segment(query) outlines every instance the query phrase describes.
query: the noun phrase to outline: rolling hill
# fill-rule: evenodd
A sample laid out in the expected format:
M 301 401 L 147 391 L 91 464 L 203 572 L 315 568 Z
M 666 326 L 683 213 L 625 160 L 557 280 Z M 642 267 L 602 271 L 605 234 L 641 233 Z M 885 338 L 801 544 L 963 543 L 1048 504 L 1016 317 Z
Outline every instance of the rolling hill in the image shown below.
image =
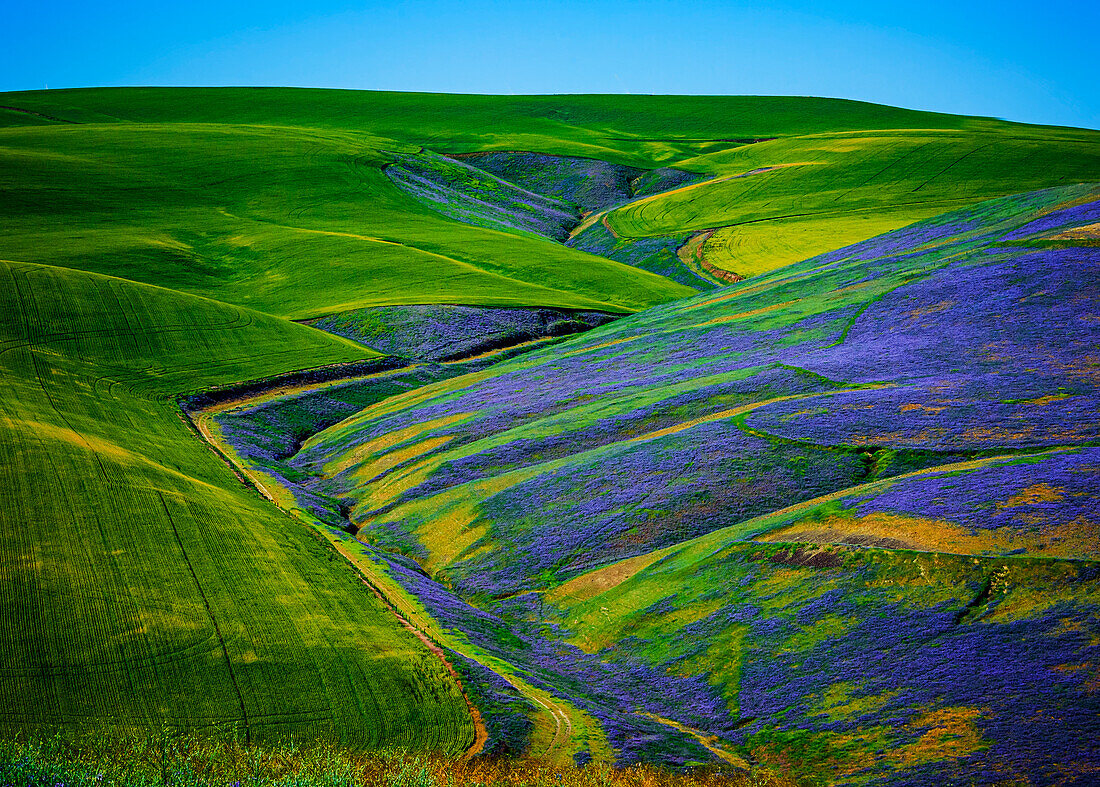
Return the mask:
M 657 236 L 674 252 L 693 234 L 703 233 L 709 267 L 748 276 L 982 199 L 1100 178 L 1097 132 L 910 111 L 844 100 L 800 98 L 621 96 L 498 97 L 286 89 L 125 88 L 7 93 L 0 111 L 0 176 L 5 220 L 0 236 L 0 257 L 95 270 L 300 319 L 374 305 L 430 303 L 565 307 L 629 312 L 688 295 L 700 282 L 693 274 L 664 278 L 678 266 L 668 259 L 641 266 L 662 273 L 661 279 L 602 258 L 609 243 L 630 246 Z M 594 159 L 638 171 L 669 166 L 706 179 L 698 184 L 666 188 L 614 206 L 568 247 L 493 225 L 479 227 L 458 225 L 396 186 L 381 170 L 418 157 L 422 148 L 442 154 L 516 150 Z M 491 170 L 525 183 L 523 160 Z M 454 185 L 454 166 L 441 179 Z
M 823 766 L 841 783 L 911 783 L 963 774 L 1048 782 L 1063 768 L 1093 770 L 1096 700 L 1092 687 L 1098 618 L 1096 313 L 1094 228 L 1100 216 L 1100 190 L 1079 185 L 987 202 L 797 264 L 732 287 L 652 309 L 482 370 L 390 397 L 311 437 L 287 463 L 298 475 L 297 506 L 323 519 L 339 509 L 361 543 L 410 555 L 437 586 L 397 564 L 390 568 L 439 620 L 527 674 L 533 673 L 600 719 L 622 757 L 691 757 L 682 749 L 636 725 L 651 717 L 711 736 L 710 745 L 810 777 Z M 1035 739 L 1023 719 L 1044 718 L 1054 739 Z
M 0 674 L 0 732 L 182 729 L 259 741 L 308 738 L 460 754 L 526 752 L 553 762 L 718 762 L 735 771 L 765 766 L 813 782 L 909 784 L 944 780 L 1082 784 L 1096 776 L 1098 583 L 1096 227 L 1100 224 L 1100 132 L 934 114 L 833 99 L 634 96 L 460 96 L 290 89 L 125 88 L 7 93 L 0 97 L 0 527 L 5 545 L 0 572 L 6 663 Z
M 28 731 L 189 728 L 254 740 L 325 737 L 362 744 L 387 742 L 459 753 L 473 743 L 474 731 L 458 688 L 438 659 L 402 627 L 318 541 L 249 488 L 187 426 L 174 399 L 178 391 L 326 363 L 360 362 L 376 355 L 347 341 L 261 313 L 99 274 L 27 263 L 1 262 L 0 354 L 4 383 L 0 404 L 3 557 L 0 584 L 5 662 L 0 678 L 4 729 Z

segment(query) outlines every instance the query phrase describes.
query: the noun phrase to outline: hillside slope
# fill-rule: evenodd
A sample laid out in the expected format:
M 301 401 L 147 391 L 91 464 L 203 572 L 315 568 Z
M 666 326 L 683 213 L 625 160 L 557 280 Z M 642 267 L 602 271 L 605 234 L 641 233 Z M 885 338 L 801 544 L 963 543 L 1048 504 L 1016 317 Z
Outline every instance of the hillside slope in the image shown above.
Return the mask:
M 0 98 L 0 257 L 80 268 L 162 285 L 302 320 L 373 305 L 432 303 L 563 307 L 628 312 L 684 296 L 712 281 L 752 275 L 967 204 L 1020 191 L 1100 179 L 1100 133 L 929 113 L 834 99 L 758 97 L 563 96 L 505 97 L 292 89 L 119 88 L 9 93 Z M 428 190 L 439 196 L 434 205 L 412 198 L 381 172 L 392 163 L 412 168 L 418 181 L 433 160 L 421 147 L 440 153 L 530 151 L 596 160 L 585 180 L 600 181 L 607 162 L 638 172 L 675 165 L 677 178 L 655 178 L 625 204 L 602 214 L 576 189 L 557 190 L 540 177 L 554 162 L 520 156 L 466 159 L 518 184 L 544 184 L 553 194 L 509 200 L 506 209 L 526 215 L 528 228 L 545 224 L 530 213 L 558 211 L 546 233 L 559 240 L 579 221 L 559 199 L 588 215 L 587 229 L 567 246 L 527 233 L 513 232 L 497 218 L 476 227 L 454 220 L 486 196 L 463 188 L 461 167 L 437 173 Z M 700 260 L 681 271 L 675 255 L 695 232 Z
M 615 713 L 664 719 L 761 762 L 838 783 L 909 784 L 952 778 L 1072 784 L 1100 770 L 1095 754 L 1100 617 L 1098 332 L 1095 228 L 1100 218 L 1100 187 L 1078 185 L 983 203 L 729 287 L 622 319 L 554 347 L 382 401 L 311 438 L 292 461 L 309 491 L 338 499 L 362 541 L 405 552 L 441 584 L 392 568 L 437 617 L 502 658 L 528 665 L 574 701 L 591 703 L 625 758 L 675 758 L 670 746 L 630 729 Z
M 551 96 L 501 96 L 284 88 L 152 88 L 80 89 L 5 93 L 2 119 L 5 125 L 134 123 L 158 124 L 175 122 L 262 125 L 365 132 L 435 149 L 444 144 L 480 149 L 534 150 L 649 166 L 655 160 L 673 160 L 766 137 L 875 129 L 924 128 L 962 129 L 1037 128 L 988 119 L 917 111 L 842 99 L 794 97 L 593 95 Z
M 458 688 L 438 659 L 408 633 L 324 544 L 245 486 L 187 427 L 174 400 L 178 392 L 328 363 L 362 361 L 376 355 L 336 337 L 252 311 L 106 276 L 26 263 L 0 262 L 0 490 L 2 649 L 6 657 L 0 675 L 0 729 L 10 733 L 99 731 L 108 723 L 122 730 L 190 729 L 238 736 L 241 740 L 322 739 L 460 752 L 473 742 L 473 728 Z
M 381 169 L 408 145 L 355 132 L 320 132 L 308 129 L 172 123 L 160 125 L 127 124 L 0 129 L 0 216 L 0 257 L 89 270 L 167 287 L 301 320 L 367 306 L 413 303 L 459 303 L 489 305 L 543 305 L 624 312 L 690 294 L 691 290 L 652 274 L 534 237 L 526 237 L 451 221 L 408 197 L 386 178 Z
M 193 728 L 260 739 L 312 737 L 460 753 L 476 740 L 468 705 L 446 665 L 392 615 L 391 604 L 443 644 L 499 744 L 555 759 L 765 762 L 801 775 L 834 774 L 854 782 L 934 780 L 958 768 L 978 779 L 1070 780 L 1096 773 L 1097 445 L 1096 236 L 1100 134 L 822 99 L 597 96 L 492 97 L 297 90 L 143 88 L 9 93 L 0 98 L 0 523 L 6 551 L 0 565 L 5 666 L 0 672 L 0 729 Z M 254 385 L 275 406 L 234 413 L 232 439 L 264 441 L 254 452 L 210 452 L 177 408 L 178 395 L 344 362 L 359 376 L 299 399 Z M 981 204 L 802 262 L 806 256 L 984 198 L 1048 185 L 1056 188 Z M 580 329 L 639 311 L 581 336 L 452 364 L 453 356 Z M 286 487 L 265 500 L 232 471 L 257 456 Z M 423 362 L 375 378 L 377 351 L 291 320 L 308 322 Z M 344 561 L 346 557 L 388 594 L 380 602 Z M 718 292 L 694 292 L 751 273 L 765 274 Z M 1058 731 L 1052 746 L 1028 736 L 1039 723 Z M 1012 664 L 991 677 L 982 660 Z

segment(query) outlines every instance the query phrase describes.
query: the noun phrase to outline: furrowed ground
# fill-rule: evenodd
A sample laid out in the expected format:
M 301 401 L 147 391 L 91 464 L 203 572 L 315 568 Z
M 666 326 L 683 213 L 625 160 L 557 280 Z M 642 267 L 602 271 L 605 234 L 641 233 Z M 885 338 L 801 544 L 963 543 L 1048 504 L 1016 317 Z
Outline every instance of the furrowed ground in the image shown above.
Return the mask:
M 0 670 L 1 724 L 5 730 L 195 728 L 255 740 L 324 738 L 369 745 L 385 743 L 460 753 L 474 741 L 464 701 L 440 661 L 399 625 L 325 546 L 247 487 L 183 422 L 174 398 L 178 391 L 321 364 L 364 360 L 372 353 L 335 337 L 249 310 L 101 275 L 27 263 L 2 262 L 0 357 L 4 385 L 0 402 L 0 527 L 3 531 L 0 585 L 4 663 Z

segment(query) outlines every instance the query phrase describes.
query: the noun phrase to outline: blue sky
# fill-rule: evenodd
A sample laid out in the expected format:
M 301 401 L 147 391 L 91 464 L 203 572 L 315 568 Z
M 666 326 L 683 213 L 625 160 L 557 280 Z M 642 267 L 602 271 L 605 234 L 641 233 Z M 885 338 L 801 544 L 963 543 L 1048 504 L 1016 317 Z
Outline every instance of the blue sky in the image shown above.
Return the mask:
M 122 85 L 278 85 L 484 93 L 646 93 L 796 95 L 836 96 L 953 113 L 988 115 L 1028 122 L 1100 127 L 1100 2 L 1043 1 L 894 3 L 836 0 L 832 2 L 600 1 L 547 0 L 539 3 L 476 0 L 464 3 L 417 0 L 380 3 L 333 0 L 245 2 L 19 2 L 0 0 L 5 43 L 0 49 L 0 90 Z

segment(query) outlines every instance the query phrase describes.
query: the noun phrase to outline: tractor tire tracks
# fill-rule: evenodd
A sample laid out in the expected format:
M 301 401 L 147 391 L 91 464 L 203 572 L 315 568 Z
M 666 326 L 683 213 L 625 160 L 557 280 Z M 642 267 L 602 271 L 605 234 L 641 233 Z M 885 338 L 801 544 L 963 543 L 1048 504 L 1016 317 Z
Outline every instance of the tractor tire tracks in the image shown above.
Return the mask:
M 245 741 L 246 746 L 251 743 L 251 733 L 249 717 L 237 677 L 234 671 L 232 661 L 223 634 L 204 590 L 182 541 L 180 534 L 162 493 L 158 491 L 158 497 L 174 536 L 177 545 L 201 599 L 208 617 L 212 625 L 226 663 L 229 676 L 238 701 L 244 727 Z

